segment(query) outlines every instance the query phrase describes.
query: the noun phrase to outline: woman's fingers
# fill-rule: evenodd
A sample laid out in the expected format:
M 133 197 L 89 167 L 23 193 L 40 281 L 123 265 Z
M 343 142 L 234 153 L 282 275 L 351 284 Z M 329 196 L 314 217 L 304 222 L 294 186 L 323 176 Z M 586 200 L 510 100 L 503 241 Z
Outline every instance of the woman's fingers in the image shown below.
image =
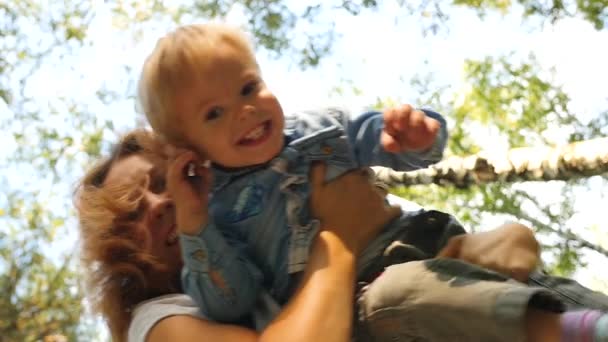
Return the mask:
M 311 186 L 312 184 L 313 189 L 320 189 L 324 184 L 325 175 L 326 171 L 326 167 L 325 163 L 319 162 L 313 164 L 310 171 L 310 177 L 309 175 Z
M 401 211 L 399 207 L 388 207 L 383 197 L 370 182 L 369 175 L 366 171 L 358 170 L 351 171 L 329 182 L 325 183 L 325 173 L 326 167 L 322 165 L 316 165 L 311 170 L 310 174 L 312 187 L 311 202 L 312 214 L 322 222 L 323 229 L 332 231 L 352 249 L 358 251 L 367 245 L 369 241 L 375 237 L 385 224 L 399 215 Z

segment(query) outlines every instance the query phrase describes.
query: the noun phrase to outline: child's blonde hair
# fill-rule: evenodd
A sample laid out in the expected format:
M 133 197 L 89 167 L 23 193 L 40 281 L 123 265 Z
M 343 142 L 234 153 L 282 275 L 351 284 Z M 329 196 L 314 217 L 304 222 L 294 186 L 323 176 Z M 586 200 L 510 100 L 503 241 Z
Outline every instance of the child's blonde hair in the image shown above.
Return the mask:
M 246 35 L 238 28 L 224 24 L 213 23 L 182 26 L 159 40 L 155 48 L 144 64 L 138 87 L 138 93 L 139 101 L 152 128 L 171 142 L 175 144 L 186 144 L 178 128 L 180 124 L 175 122 L 176 118 L 173 108 L 175 95 L 186 87 L 190 86 L 195 82 L 202 81 L 202 70 L 206 70 L 213 61 L 213 51 L 223 43 L 244 53 L 243 57 L 256 61 L 252 46 Z

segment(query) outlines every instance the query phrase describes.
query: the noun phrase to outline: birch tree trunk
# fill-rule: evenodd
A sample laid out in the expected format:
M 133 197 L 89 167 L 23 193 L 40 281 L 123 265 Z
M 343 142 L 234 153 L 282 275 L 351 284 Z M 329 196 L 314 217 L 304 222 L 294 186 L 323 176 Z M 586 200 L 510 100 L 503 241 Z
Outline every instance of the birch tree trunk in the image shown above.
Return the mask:
M 461 187 L 468 187 L 472 185 L 494 182 L 504 182 L 508 183 L 530 181 L 568 180 L 608 173 L 608 138 L 601 138 L 578 142 L 558 147 L 536 147 L 511 149 L 506 155 L 492 156 L 482 153 L 465 157 L 450 157 L 439 163 L 425 169 L 408 172 L 398 172 L 387 168 L 375 167 L 377 178 L 391 187 L 431 184 L 450 185 Z

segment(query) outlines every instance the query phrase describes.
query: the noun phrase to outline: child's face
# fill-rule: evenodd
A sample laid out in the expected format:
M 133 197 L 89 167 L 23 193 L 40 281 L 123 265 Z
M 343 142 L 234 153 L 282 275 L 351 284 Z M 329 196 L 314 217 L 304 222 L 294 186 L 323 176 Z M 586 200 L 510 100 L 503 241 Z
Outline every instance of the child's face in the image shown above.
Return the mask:
M 203 156 L 215 163 L 227 167 L 243 167 L 267 162 L 280 153 L 283 146 L 283 138 L 284 119 L 282 109 L 276 97 L 266 86 L 262 79 L 255 60 L 235 47 L 224 44 L 216 47 L 214 56 L 208 66 L 190 87 L 184 87 L 176 97 L 177 124 L 190 146 Z

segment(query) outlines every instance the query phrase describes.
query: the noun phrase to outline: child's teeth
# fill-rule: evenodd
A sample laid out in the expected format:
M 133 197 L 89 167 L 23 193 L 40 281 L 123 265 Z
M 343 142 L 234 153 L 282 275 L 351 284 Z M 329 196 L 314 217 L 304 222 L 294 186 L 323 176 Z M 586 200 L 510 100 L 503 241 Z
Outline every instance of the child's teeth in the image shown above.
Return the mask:
M 262 136 L 264 132 L 264 126 L 262 125 L 255 129 L 245 136 L 246 139 L 256 139 Z

